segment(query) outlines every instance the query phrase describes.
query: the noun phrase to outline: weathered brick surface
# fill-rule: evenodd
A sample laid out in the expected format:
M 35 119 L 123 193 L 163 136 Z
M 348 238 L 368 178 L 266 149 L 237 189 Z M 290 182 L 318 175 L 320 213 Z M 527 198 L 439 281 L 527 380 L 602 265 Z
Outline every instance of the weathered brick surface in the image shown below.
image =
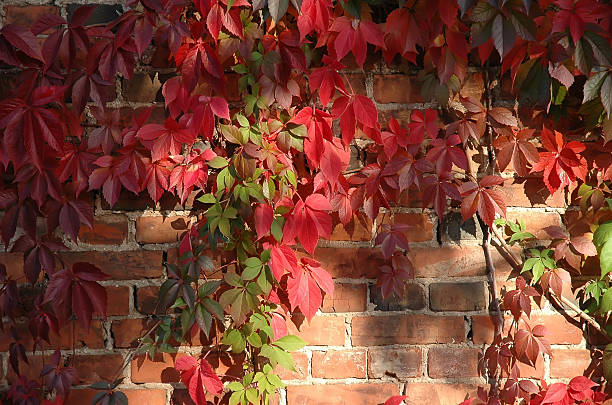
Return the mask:
M 188 224 L 188 218 L 175 216 L 168 217 L 154 216 L 148 216 L 146 217 L 141 217 L 136 220 L 136 240 L 140 243 L 166 243 L 178 241 L 180 236 L 186 229 L 186 224 Z
M 111 316 L 126 315 L 129 313 L 129 302 L 131 291 L 129 287 L 123 286 L 106 286 L 107 298 L 107 315 Z
M 393 75 L 374 75 L 374 99 L 380 103 L 402 103 L 421 102 L 420 83 L 415 76 L 397 74 Z
M 295 405 L 368 405 L 382 403 L 389 397 L 393 395 L 398 395 L 398 388 L 396 384 L 385 383 L 373 384 L 330 384 L 311 386 L 289 386 L 287 389 L 287 398 L 288 404 Z
M 365 378 L 366 374 L 366 350 L 332 350 L 325 352 L 317 351 L 313 352 L 312 363 L 312 373 L 313 377 L 334 379 L 347 378 Z
M 367 286 L 364 284 L 354 284 L 336 283 L 334 287 L 334 291 L 333 295 L 326 295 L 324 298 L 321 310 L 324 312 L 361 312 L 366 309 L 367 293 Z
M 41 6 L 29 5 L 27 6 L 5 6 L 4 9 L 5 13 L 4 24 L 18 24 L 24 26 L 29 27 L 41 17 L 47 15 L 55 15 L 59 14 L 58 8 L 54 6 Z
M 127 217 L 118 215 L 109 215 L 111 216 L 98 217 L 95 219 L 92 227 L 84 226 L 81 227 L 78 237 L 81 242 L 93 244 L 121 244 L 127 239 L 128 231 L 128 222 Z
M 597 370 L 601 365 L 601 357 L 596 353 L 592 354 L 589 350 L 581 349 L 553 349 L 552 352 L 550 367 L 550 376 L 554 378 L 572 378 L 580 374 L 591 375 L 595 372 L 600 375 L 602 370 Z
M 545 338 L 552 344 L 577 344 L 581 342 L 583 338 L 582 331 L 575 322 L 570 322 L 562 315 L 532 315 L 529 322 L 532 327 L 540 324 L 545 326 L 549 332 Z M 493 322 L 489 316 L 481 315 L 472 317 L 473 342 L 477 344 L 490 343 L 493 341 L 494 331 L 494 326 Z M 511 319 L 506 317 L 505 326 L 506 332 L 511 324 Z M 521 321 L 521 327 L 524 321 Z
M 389 311 L 394 311 L 410 309 L 411 310 L 418 310 L 423 309 L 427 306 L 427 302 L 423 286 L 417 283 L 406 283 L 404 286 L 403 295 L 400 296 L 393 294 L 383 299 L 381 288 L 375 284 L 370 287 L 370 300 L 375 306 L 374 310 Z
M 430 305 L 432 310 L 437 311 L 477 311 L 485 309 L 487 304 L 485 285 L 481 282 L 471 282 L 469 283 L 432 283 L 429 287 Z
M 409 242 L 423 242 L 432 240 L 433 236 L 433 222 L 428 214 L 412 213 L 400 213 L 394 215 L 392 223 L 404 224 L 410 226 L 409 230 L 405 232 L 405 234 Z M 378 218 L 377 223 L 391 223 L 389 216 L 381 214 Z
M 406 405 L 420 405 L 425 403 L 429 405 L 441 405 L 458 404 L 464 401 L 467 395 L 471 395 L 474 399 L 476 392 L 476 386 L 462 384 L 444 383 L 411 383 L 406 385 L 406 390 L 405 395 L 408 397 L 405 402 Z
M 392 376 L 400 378 L 418 377 L 422 375 L 422 351 L 418 348 L 414 349 L 410 348 L 373 348 L 368 350 L 368 376 L 371 378 L 380 378 L 384 376 Z
M 159 278 L 162 274 L 162 251 L 140 250 L 135 251 L 77 252 L 63 252 L 60 254 L 63 260 L 70 265 L 76 262 L 88 262 L 93 263 L 114 280 L 125 280 L 149 278 Z
M 428 351 L 428 375 L 432 378 L 459 378 L 474 377 L 478 376 L 478 358 L 479 350 L 474 348 L 452 347 L 441 347 L 437 348 L 433 348 Z
M 316 316 L 309 322 L 300 317 L 299 322 L 288 322 L 289 332 L 295 334 L 305 340 L 308 345 L 327 346 L 340 346 L 344 345 L 345 339 L 345 323 L 344 318 L 333 316 Z
M 405 315 L 399 316 L 365 316 L 352 318 L 352 343 L 356 346 L 373 346 L 393 344 L 417 344 L 440 343 L 450 343 L 463 342 L 465 338 L 465 327 L 463 317 L 451 316 Z

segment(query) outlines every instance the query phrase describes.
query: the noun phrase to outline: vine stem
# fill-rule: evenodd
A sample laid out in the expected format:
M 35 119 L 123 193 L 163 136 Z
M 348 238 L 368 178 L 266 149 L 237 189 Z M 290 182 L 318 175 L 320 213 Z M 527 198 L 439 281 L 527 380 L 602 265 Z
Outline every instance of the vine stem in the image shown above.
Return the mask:
M 132 350 L 130 350 L 124 361 L 114 374 L 112 380 L 112 384 L 118 379 L 120 375 L 131 361 L 134 355 L 142 346 L 144 338 L 153 332 L 159 325 L 161 321 L 159 319 L 144 335 L 139 338 L 139 343 L 137 347 Z
M 595 319 L 582 310 L 568 298 L 563 296 L 559 297 L 554 292 L 549 289 L 549 293 L 554 299 L 570 308 L 573 311 L 582 319 L 592 326 L 596 330 L 609 341 L 612 342 L 612 338 L 607 332 Z M 505 241 L 505 240 L 494 227 L 490 227 L 490 228 L 500 243 L 500 245 L 513 261 L 513 263 L 510 263 L 514 268 L 519 270 L 522 268 L 521 261 L 511 249 Z
M 483 250 L 485 258 L 485 262 L 491 295 L 491 300 L 494 306 L 497 318 L 497 322 L 495 324 L 495 332 L 497 336 L 503 332 L 504 322 L 503 312 L 500 307 L 499 303 L 499 299 L 497 291 L 496 272 L 495 266 L 493 262 L 490 248 L 491 238 L 491 232 L 488 231 L 489 227 L 484 222 L 478 214 L 477 217 L 483 232 Z

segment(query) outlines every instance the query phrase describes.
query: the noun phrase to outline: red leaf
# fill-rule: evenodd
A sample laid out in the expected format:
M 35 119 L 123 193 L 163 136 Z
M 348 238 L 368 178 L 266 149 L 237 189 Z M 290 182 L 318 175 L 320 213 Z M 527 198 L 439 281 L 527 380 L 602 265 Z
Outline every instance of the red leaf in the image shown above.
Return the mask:
M 545 397 L 541 403 L 543 404 L 560 402 L 567 398 L 567 385 L 562 383 L 554 383 L 548 387 Z
M 289 246 L 285 245 L 273 244 L 271 248 L 270 269 L 278 282 L 287 270 L 292 273 L 297 269 L 297 258 L 294 252 Z
M 534 144 L 528 141 L 533 137 L 534 130 L 530 129 L 523 129 L 519 131 L 515 127 L 509 130 L 505 129 L 498 130 L 499 135 L 494 141 L 494 146 L 498 149 L 497 160 L 498 166 L 501 172 L 512 162 L 513 168 L 519 176 L 527 176 L 529 173 L 528 165 L 533 165 L 539 160 L 537 150 Z
M 152 152 L 152 160 L 157 161 L 169 155 L 175 155 L 180 154 L 182 143 L 192 144 L 195 140 L 195 134 L 184 126 L 170 118 L 168 118 L 163 126 L 158 124 L 148 124 L 139 129 L 137 135 Z
M 50 303 L 58 316 L 64 320 L 74 311 L 83 327 L 88 330 L 92 315 L 96 313 L 102 316 L 106 317 L 106 309 L 107 297 L 105 288 L 96 281 L 107 280 L 109 276 L 101 272 L 100 269 L 91 264 L 83 262 L 78 262 L 73 265 L 71 269 L 62 269 L 51 274 L 45 297 L 45 302 Z
M 268 233 L 272 224 L 274 216 L 273 208 L 267 204 L 258 204 L 255 210 L 255 226 L 258 238 L 259 240 Z
M 408 398 L 408 397 L 404 395 L 399 395 L 401 396 L 393 396 L 389 398 L 385 401 L 384 405 L 399 405 L 403 400 Z
M 191 399 L 198 405 L 206 405 L 206 401 L 204 388 L 213 395 L 217 395 L 221 393 L 223 388 L 223 384 L 214 372 L 206 359 L 202 358 L 199 362 L 194 358 L 188 355 L 177 358 L 174 368 L 181 373 L 181 381 L 187 386 Z
M 496 213 L 505 218 L 506 207 L 504 194 L 501 191 L 485 188 L 502 184 L 504 180 L 498 176 L 487 176 L 478 183 L 470 182 L 463 183 L 459 188 L 463 200 L 461 209 L 463 220 L 465 221 L 473 216 L 477 210 L 485 223 L 491 226 L 495 218 Z
M 283 243 L 289 243 L 293 242 L 296 236 L 306 251 L 312 255 L 318 240 L 319 236 L 329 237 L 332 227 L 332 223 L 331 218 L 327 212 L 332 210 L 330 201 L 320 194 L 316 193 L 307 197 L 305 202 L 299 201 L 292 212 L 288 216 L 287 221 L 284 227 Z
M 341 60 L 351 50 L 358 65 L 362 67 L 366 58 L 367 42 L 382 48 L 384 47 L 384 36 L 382 30 L 374 23 L 357 19 L 353 19 L 343 16 L 334 20 L 329 30 L 338 34 L 331 36 L 328 45 L 333 46 L 336 53 L 337 60 Z
M 366 126 L 371 128 L 375 128 L 378 123 L 378 113 L 376 108 L 372 100 L 365 96 L 360 95 L 356 95 L 353 102 L 353 107 L 357 120 Z
M 0 33 L 10 44 L 30 57 L 39 61 L 44 62 L 44 59 L 41 53 L 40 47 L 34 34 L 28 29 L 20 25 L 14 24 L 7 24 L 0 31 Z
M 292 310 L 299 307 L 301 311 L 306 317 L 310 321 L 314 316 L 321 304 L 322 297 L 321 290 L 325 291 L 328 294 L 333 294 L 334 287 L 332 279 L 328 272 L 321 268 L 319 263 L 311 259 L 303 258 L 301 263 L 288 279 L 287 284 L 287 291 Z
M 599 385 L 594 382 L 588 378 L 584 376 L 579 376 L 572 378 L 569 383 L 569 387 L 571 390 L 580 392 L 589 390 L 593 387 Z
M 585 150 L 585 145 L 577 141 L 565 142 L 564 136 L 557 131 L 552 132 L 543 126 L 542 135 L 542 145 L 548 152 L 540 152 L 540 160 L 532 167 L 531 172 L 537 172 L 544 171 L 543 176 L 544 182 L 552 195 L 557 189 L 562 189 L 575 182 L 577 178 L 584 180 L 586 175 L 587 167 L 586 160 L 579 154 Z

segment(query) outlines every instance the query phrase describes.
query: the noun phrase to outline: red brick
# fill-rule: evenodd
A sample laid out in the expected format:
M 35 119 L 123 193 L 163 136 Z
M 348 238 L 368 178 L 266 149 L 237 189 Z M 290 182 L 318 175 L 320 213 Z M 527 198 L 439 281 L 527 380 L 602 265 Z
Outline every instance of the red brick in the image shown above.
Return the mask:
M 380 286 L 376 285 L 370 285 L 370 302 L 375 305 L 375 310 L 380 311 L 402 311 L 407 309 L 414 310 L 424 309 L 427 305 L 424 287 L 420 284 L 415 282 L 406 282 L 403 286 L 403 290 L 400 295 L 392 294 L 390 296 L 383 298 Z
M 120 389 L 127 396 L 129 404 L 163 405 L 166 405 L 166 399 L 167 391 L 161 389 L 148 388 L 144 389 Z M 66 402 L 63 403 L 66 405 L 77 405 L 90 404 L 93 398 L 99 391 L 88 389 L 76 389 L 71 391 L 71 393 Z
M 409 242 L 423 242 L 432 240 L 433 236 L 433 222 L 428 214 L 412 213 L 395 213 L 393 221 L 390 219 L 388 215 L 380 214 L 377 220 L 377 223 L 391 223 L 391 222 L 398 224 L 409 225 L 410 228 L 405 234 Z
M 113 321 L 111 327 L 114 339 L 114 347 L 121 348 L 136 347 L 138 343 L 138 339 L 144 335 L 153 325 L 152 320 L 144 319 L 126 319 Z
M 315 351 L 312 355 L 312 373 L 313 377 L 318 378 L 339 379 L 344 378 L 365 378 L 366 374 L 366 351 L 357 349 L 355 350 L 332 350 L 325 352 Z
M 93 244 L 120 244 L 127 239 L 128 231 L 128 222 L 127 217 L 120 215 L 108 215 L 110 216 L 98 217 L 95 218 L 92 229 L 87 226 L 82 226 L 79 232 L 79 239 L 81 242 Z
M 75 329 L 74 348 L 86 348 L 98 349 L 104 347 L 103 332 L 102 323 L 98 320 L 92 320 L 88 332 L 83 328 L 78 321 L 75 321 Z M 59 330 L 59 336 L 52 333 L 50 335 L 51 344 L 54 348 L 58 347 L 62 349 L 71 349 L 73 344 L 73 327 L 72 322 L 68 322 Z M 19 322 L 16 327 L 18 335 L 24 339 L 24 346 L 31 349 L 33 343 L 31 339 L 31 335 L 28 329 L 28 325 L 23 322 Z M 4 333 L 0 333 L 0 351 L 7 351 L 12 340 L 8 334 Z
M 468 283 L 433 283 L 429 285 L 430 295 L 430 305 L 432 310 L 437 311 L 476 311 L 485 309 L 487 305 L 485 285 L 481 282 L 470 282 Z
M 59 13 L 58 8 L 54 6 L 42 6 L 30 5 L 26 6 L 4 6 L 5 16 L 4 24 L 17 24 L 28 27 L 28 28 L 41 17 L 47 15 L 58 15 Z
M 161 277 L 162 273 L 162 251 L 142 250 L 136 251 L 106 251 L 102 252 L 98 251 L 84 252 L 61 252 L 60 255 L 65 262 L 70 265 L 76 262 L 88 262 L 93 263 L 114 280 L 124 280 Z
M 415 247 L 411 249 L 410 256 L 414 265 L 415 273 L 415 277 L 437 278 L 440 277 L 458 277 L 481 276 L 486 275 L 486 269 L 484 255 L 480 246 L 458 245 L 449 245 L 451 244 L 433 248 L 431 247 Z M 510 273 L 511 267 L 503 257 L 493 250 L 492 254 L 495 267 L 498 272 Z
M 172 383 L 180 381 L 180 375 L 174 368 L 175 361 L 186 354 L 180 353 L 174 354 L 162 353 L 158 353 L 152 361 L 148 356 L 142 355 L 135 358 L 131 363 L 131 378 L 132 382 L 139 383 L 155 382 Z M 211 353 L 206 358 L 216 373 L 226 375 L 239 376 L 242 371 L 242 364 L 244 364 L 245 359 L 244 355 L 236 355 L 225 352 L 219 354 Z
M 317 248 L 316 257 L 322 264 L 323 268 L 327 269 L 334 278 L 367 278 L 372 279 L 377 278 L 379 272 L 378 267 L 385 263 L 385 261 L 379 248 Z
M 189 219 L 186 217 L 170 216 L 172 217 L 150 216 L 145 217 L 139 217 L 136 221 L 136 240 L 140 243 L 164 243 L 175 242 L 179 240 L 180 236 L 186 229 L 184 224 L 188 224 Z
M 542 324 L 546 327 L 549 333 L 545 338 L 552 344 L 577 344 L 582 341 L 583 333 L 581 329 L 574 323 L 569 322 L 563 315 L 542 315 L 532 314 L 529 323 L 531 327 Z M 473 341 L 475 344 L 490 343 L 493 341 L 494 333 L 494 324 L 490 316 L 472 316 Z M 511 318 L 507 317 L 505 321 L 505 330 L 509 330 L 511 323 Z M 521 319 L 521 325 L 525 322 Z
M 136 102 L 152 103 L 156 101 L 157 95 L 162 85 L 157 76 L 147 73 L 136 73 L 129 79 L 124 79 L 123 84 L 123 93 L 126 100 Z
M 525 207 L 565 207 L 565 197 L 563 191 L 557 190 L 552 196 L 540 178 L 524 178 L 522 179 L 515 179 L 513 183 L 509 180 L 505 182 L 502 188 L 506 196 L 506 202 L 507 206 Z M 525 223 L 531 222 L 525 218 Z
M 462 84 L 459 94 L 464 97 L 468 97 L 469 96 L 474 98 L 480 100 L 482 96 L 485 91 L 485 87 L 484 83 L 483 74 L 479 72 L 474 72 L 476 73 L 471 73 L 466 76 Z
M 517 362 L 521 378 L 527 378 L 540 379 L 544 377 L 544 362 L 542 356 L 538 356 L 536 362 L 535 367 L 521 362 Z
M 108 354 L 103 355 L 76 355 L 73 359 L 73 365 L 78 372 L 79 380 L 81 384 L 91 384 L 100 381 L 110 381 L 121 367 L 123 364 L 123 356 L 119 354 Z
M 348 82 L 347 88 L 352 88 L 355 94 L 367 95 L 366 92 L 366 87 L 365 83 L 366 77 L 365 73 L 350 73 L 345 75 Z
M 411 76 L 400 74 L 388 74 L 386 75 L 375 75 L 373 83 L 374 99 L 379 103 L 413 103 L 422 102 L 420 83 L 415 76 Z
M 157 207 L 155 203 L 150 197 L 147 192 L 143 192 L 137 195 L 125 189 L 121 190 L 118 200 L 112 208 L 113 210 L 128 211 L 143 210 Z M 126 120 L 129 124 L 129 119 L 138 113 L 133 109 L 126 108 L 124 111 L 122 108 L 122 113 L 126 114 Z M 106 201 L 107 200 L 102 199 L 102 208 L 107 209 L 112 209 Z M 163 123 L 163 118 L 160 123 Z
M 580 349 L 562 350 L 564 349 L 553 349 L 550 364 L 550 378 L 572 378 L 579 375 L 592 375 L 595 370 L 601 376 L 600 363 L 600 359 L 594 357 L 592 353 L 588 350 Z
M 366 291 L 367 287 L 366 284 L 354 284 L 336 283 L 334 287 L 334 291 L 333 295 L 327 295 L 324 297 L 323 304 L 321 308 L 322 312 L 361 312 L 366 310 Z
M 344 345 L 345 339 L 345 325 L 343 317 L 331 316 L 315 316 L 309 323 L 301 317 L 294 316 L 299 322 L 294 319 L 293 322 L 287 322 L 289 333 L 294 334 L 302 338 L 308 345 L 323 346 L 340 346 Z
M 371 346 L 395 344 L 457 343 L 465 341 L 465 329 L 463 317 L 455 316 L 440 316 L 418 315 L 371 316 L 353 317 L 352 322 L 352 345 L 357 346 Z
M 559 213 L 551 212 L 533 211 L 507 211 L 507 218 L 509 221 L 522 220 L 525 222 L 527 231 L 532 233 L 538 239 L 550 239 L 549 235 L 543 229 L 549 226 L 563 226 Z
M 458 347 L 435 347 L 428 350 L 428 373 L 431 378 L 455 378 L 478 377 L 478 357 L 479 351 L 478 349 Z
M 412 377 L 418 377 L 422 375 L 422 369 L 421 365 L 422 359 L 421 349 L 403 348 L 373 348 L 368 350 L 368 378 L 380 378 L 384 376 L 392 376 L 400 379 Z
M 184 354 L 178 353 L 179 354 L 157 353 L 152 361 L 148 356 L 140 355 L 131 361 L 131 381 L 135 383 L 160 382 L 167 383 L 180 381 L 180 373 L 174 369 L 174 364 L 177 359 L 184 356 Z
M 138 287 L 136 293 L 136 301 L 135 306 L 137 310 L 141 313 L 146 314 L 152 314 L 160 311 L 156 311 L 159 294 L 160 287 L 156 286 L 148 286 L 144 287 Z
M 129 314 L 129 302 L 130 288 L 126 286 L 106 286 L 107 298 L 107 316 L 121 315 Z
M 373 383 L 367 384 L 330 384 L 310 386 L 287 386 L 287 405 L 369 405 L 383 403 L 391 396 L 399 394 L 397 385 L 388 383 L 377 384 Z
M 2 252 L 4 253 L 0 253 L 0 263 L 5 265 L 8 276 L 20 282 L 25 282 L 25 277 L 23 269 L 23 253 L 19 253 L 15 252 L 11 253 L 7 252 Z
M 290 380 L 305 380 L 308 376 L 309 362 L 308 355 L 303 352 L 295 352 L 291 353 L 294 363 L 295 371 L 285 369 L 284 367 L 280 366 L 275 369 L 275 371 L 280 378 L 285 381 Z
M 477 387 L 469 385 L 452 383 L 447 384 L 437 383 L 426 383 L 413 382 L 406 384 L 405 394 L 408 398 L 403 402 L 407 405 L 420 405 L 424 404 L 433 405 L 443 405 L 458 404 L 462 402 L 469 396 L 475 399 Z
M 333 228 L 330 236 L 330 240 L 355 241 L 370 241 L 372 237 L 372 221 L 368 218 L 358 217 L 353 221 L 346 225 L 343 225 L 339 220 L 335 214 L 333 220 Z

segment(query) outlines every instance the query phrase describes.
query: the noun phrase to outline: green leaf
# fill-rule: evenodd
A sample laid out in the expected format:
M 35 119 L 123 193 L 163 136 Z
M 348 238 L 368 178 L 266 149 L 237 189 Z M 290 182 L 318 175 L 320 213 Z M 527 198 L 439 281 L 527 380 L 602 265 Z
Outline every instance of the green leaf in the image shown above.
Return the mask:
M 576 45 L 574 53 L 574 60 L 578 68 L 583 74 L 588 75 L 591 71 L 593 63 L 593 52 L 591 47 L 584 38 L 581 38 Z
M 196 321 L 201 330 L 204 332 L 207 338 L 209 337 L 209 333 L 212 325 L 212 317 L 210 313 L 205 309 L 203 305 L 199 304 L 196 308 L 195 315 Z
M 608 288 L 604 294 L 603 295 L 601 301 L 600 309 L 601 313 L 605 315 L 606 314 L 611 311 L 612 311 L 612 288 Z
M 284 16 L 288 8 L 289 0 L 268 0 L 268 9 L 273 20 L 277 22 Z
M 608 241 L 612 238 L 612 221 L 606 221 L 599 225 L 595 231 L 593 235 L 593 242 L 595 246 L 599 249 Z
M 287 335 L 273 342 L 274 345 L 278 346 L 286 351 L 292 352 L 299 350 L 307 344 L 302 339 L 297 336 L 293 335 Z
M 261 263 L 259 266 L 253 267 L 246 267 L 243 272 L 242 275 L 243 280 L 252 280 L 256 278 L 259 274 L 260 273 L 262 268 Z
M 210 193 L 200 196 L 197 200 L 200 202 L 208 204 L 212 204 L 217 202 L 217 201 L 214 195 Z
M 599 251 L 599 255 L 601 271 L 601 278 L 605 277 L 608 273 L 612 272 L 612 241 L 608 240 L 601 248 Z
M 610 45 L 607 39 L 591 31 L 587 30 L 584 34 L 584 36 L 587 40 L 591 46 L 592 53 L 597 61 L 601 66 L 610 66 L 612 59 L 612 50 L 610 49 Z
M 295 371 L 293 360 L 290 354 L 281 349 L 280 348 L 264 344 L 261 349 L 260 354 L 261 355 L 269 359 L 273 365 L 279 364 L 285 368 L 289 370 Z
M 233 381 L 234 382 L 230 382 L 227 386 L 228 389 L 232 391 L 239 391 L 243 390 L 244 387 L 239 382 Z
M 608 74 L 601 87 L 600 94 L 601 100 L 608 118 L 612 112 L 612 74 Z
M 220 156 L 216 156 L 207 162 L 208 166 L 213 168 L 218 169 L 226 167 L 228 165 L 228 161 L 224 158 Z
M 602 85 L 602 84 L 606 77 L 606 72 L 598 72 L 588 78 L 584 85 L 583 90 L 583 104 L 587 102 L 596 98 Z

